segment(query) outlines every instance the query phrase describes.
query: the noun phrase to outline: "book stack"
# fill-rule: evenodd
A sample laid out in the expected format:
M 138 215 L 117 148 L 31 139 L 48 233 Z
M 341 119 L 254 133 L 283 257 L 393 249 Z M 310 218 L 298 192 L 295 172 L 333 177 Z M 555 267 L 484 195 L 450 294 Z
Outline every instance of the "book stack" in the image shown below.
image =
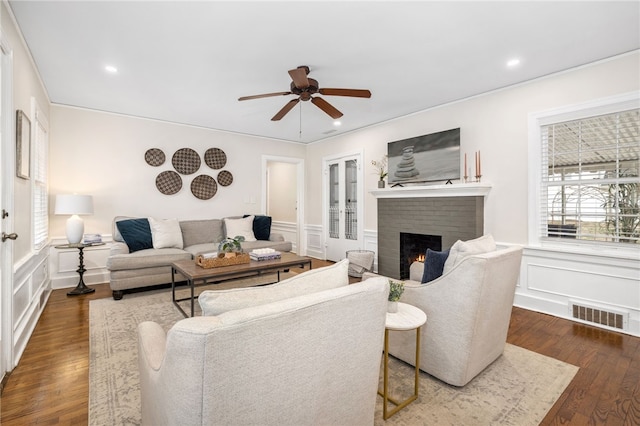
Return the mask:
M 281 258 L 281 253 L 273 249 L 269 248 L 262 249 L 254 249 L 250 254 L 250 259 L 260 261 L 265 260 L 270 260 L 277 259 Z
M 100 243 L 102 242 L 102 238 L 100 234 L 84 234 L 83 243 L 86 244 L 93 244 Z

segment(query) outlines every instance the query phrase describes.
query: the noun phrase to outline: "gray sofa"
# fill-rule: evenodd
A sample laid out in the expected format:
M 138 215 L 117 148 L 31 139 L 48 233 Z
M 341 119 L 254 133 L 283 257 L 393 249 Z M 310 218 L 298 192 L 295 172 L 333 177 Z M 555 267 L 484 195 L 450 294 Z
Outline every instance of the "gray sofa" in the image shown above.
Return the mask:
M 223 219 L 190 220 L 178 222 L 182 233 L 183 248 L 152 248 L 131 252 L 118 229 L 116 222 L 135 218 L 119 216 L 113 220 L 113 243 L 107 263 L 107 268 L 110 272 L 110 287 L 115 300 L 121 300 L 126 290 L 171 283 L 171 263 L 175 261 L 194 259 L 198 253 L 217 251 L 218 243 L 226 237 L 226 232 Z M 281 234 L 271 233 L 268 240 L 262 240 L 242 242 L 243 251 L 249 251 L 259 248 L 272 248 L 281 252 L 291 251 L 292 247 L 291 242 L 285 240 Z

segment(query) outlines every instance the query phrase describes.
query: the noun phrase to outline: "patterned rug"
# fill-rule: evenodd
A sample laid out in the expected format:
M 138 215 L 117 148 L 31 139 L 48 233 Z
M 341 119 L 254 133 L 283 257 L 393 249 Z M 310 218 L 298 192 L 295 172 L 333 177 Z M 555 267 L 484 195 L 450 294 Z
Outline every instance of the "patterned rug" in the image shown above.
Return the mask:
M 449 386 L 421 371 L 419 398 L 385 422 L 382 418 L 382 398 L 378 397 L 375 416 L 375 426 L 390 425 L 538 425 L 575 375 L 578 367 L 508 344 L 504 354 L 464 388 Z M 171 292 L 165 290 L 127 295 L 121 300 L 103 299 L 90 301 L 90 368 L 89 425 L 140 425 L 140 397 L 137 363 L 137 323 L 149 320 L 157 321 L 166 330 L 183 317 L 171 302 Z M 413 391 L 413 367 L 390 357 L 390 392 L 395 398 L 404 399 Z M 233 286 L 255 284 L 253 280 L 235 281 Z

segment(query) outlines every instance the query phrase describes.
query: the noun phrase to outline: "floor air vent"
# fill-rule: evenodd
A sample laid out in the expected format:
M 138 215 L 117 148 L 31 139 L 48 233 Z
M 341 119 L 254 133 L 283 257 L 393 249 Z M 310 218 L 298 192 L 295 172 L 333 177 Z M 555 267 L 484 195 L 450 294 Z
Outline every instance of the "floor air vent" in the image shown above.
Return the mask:
M 626 328 L 628 314 L 623 312 L 617 312 L 574 302 L 570 302 L 570 310 L 573 318 L 596 324 L 618 329 L 625 330 Z

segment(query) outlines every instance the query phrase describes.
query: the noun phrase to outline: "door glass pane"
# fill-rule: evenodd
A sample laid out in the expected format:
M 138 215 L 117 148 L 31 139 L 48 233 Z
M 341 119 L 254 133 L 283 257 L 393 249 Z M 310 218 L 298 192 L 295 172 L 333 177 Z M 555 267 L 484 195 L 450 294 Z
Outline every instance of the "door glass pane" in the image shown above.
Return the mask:
M 339 238 L 339 171 L 338 164 L 332 164 L 329 168 L 329 234 L 330 238 Z
M 345 162 L 345 239 L 357 240 L 357 164 L 356 160 L 349 160 Z

